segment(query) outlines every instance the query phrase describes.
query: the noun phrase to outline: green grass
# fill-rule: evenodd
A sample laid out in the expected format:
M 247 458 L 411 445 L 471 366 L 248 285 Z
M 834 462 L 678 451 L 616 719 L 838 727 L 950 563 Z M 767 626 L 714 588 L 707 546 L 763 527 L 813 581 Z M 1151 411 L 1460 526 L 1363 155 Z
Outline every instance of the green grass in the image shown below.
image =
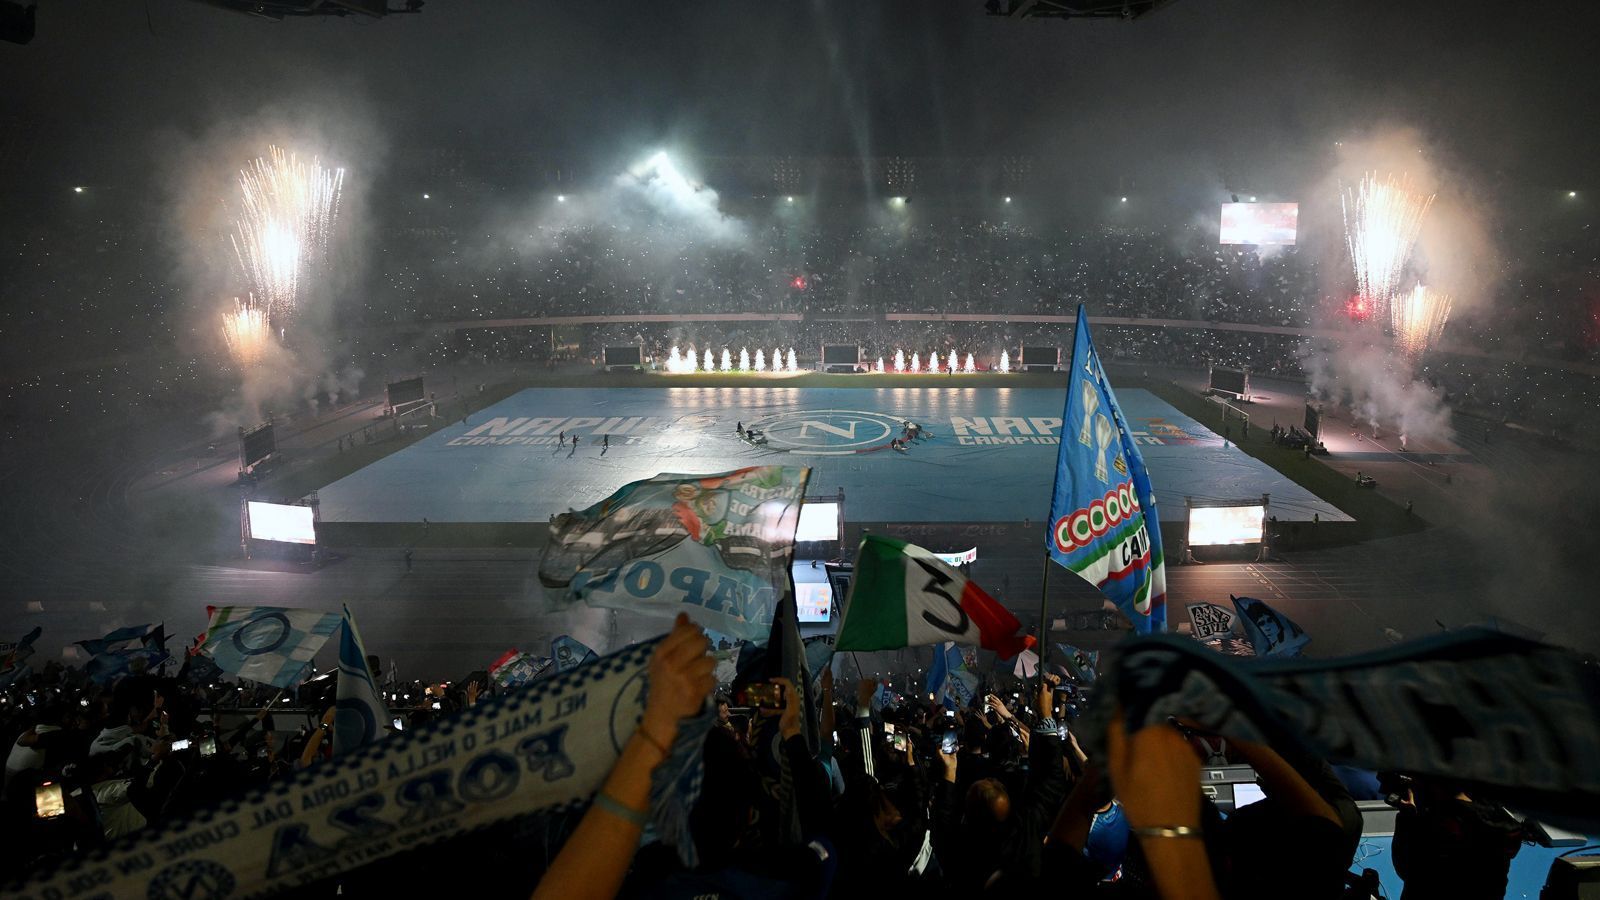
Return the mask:
M 1253 427 L 1248 438 L 1240 439 L 1240 430 L 1235 424 L 1232 440 L 1242 451 L 1274 468 L 1286 477 L 1353 517 L 1355 522 L 1324 522 L 1314 526 L 1301 524 L 1292 547 L 1302 549 L 1346 544 L 1420 531 L 1427 527 L 1426 521 L 1416 515 L 1408 515 L 1402 507 L 1373 490 L 1357 486 L 1353 479 L 1334 470 L 1315 457 L 1307 460 L 1303 452 L 1275 445 L 1270 440 L 1270 428 Z M 1186 415 L 1214 430 L 1219 427 L 1222 408 L 1191 391 L 1169 382 L 1153 380 L 1125 380 L 1126 386 L 1145 388 Z

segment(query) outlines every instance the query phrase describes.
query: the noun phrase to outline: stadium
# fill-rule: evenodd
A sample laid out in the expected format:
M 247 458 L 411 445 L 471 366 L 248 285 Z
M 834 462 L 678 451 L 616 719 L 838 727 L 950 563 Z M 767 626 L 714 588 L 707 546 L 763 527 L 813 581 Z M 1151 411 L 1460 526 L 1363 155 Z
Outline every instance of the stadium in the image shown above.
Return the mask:
M 447 890 L 451 873 L 415 874 L 415 861 L 479 849 L 528 866 L 484 876 L 487 894 L 571 893 L 602 860 L 618 872 L 595 896 L 862 896 L 884 889 L 1011 893 L 1033 888 L 1192 897 L 1573 896 L 1595 878 L 1600 625 L 1584 565 L 1597 549 L 1593 443 L 1600 437 L 1600 244 L 1575 95 L 1527 103 L 1438 57 L 1520 130 L 1494 146 L 1473 128 L 1480 111 L 1436 87 L 1415 59 L 1374 76 L 1406 102 L 1371 100 L 1359 51 L 1292 121 L 1235 98 L 1200 116 L 1212 94 L 1154 79 L 1140 85 L 1179 108 L 1161 111 L 1105 75 L 1121 54 L 1242 81 L 1193 49 L 1225 24 L 1261 40 L 1293 22 L 1297 53 L 1413 21 L 1383 4 L 1313 15 L 1250 2 L 996 3 L 935 12 L 845 11 L 646 14 L 665 40 L 708 55 L 685 63 L 634 26 L 492 4 L 478 12 L 351 2 L 183 5 L 162 24 L 279 77 L 299 66 L 343 78 L 364 58 L 399 79 L 414 57 L 442 74 L 398 93 L 221 78 L 202 114 L 171 84 L 142 120 L 62 66 L 92 58 L 113 79 L 155 71 L 163 36 L 112 62 L 95 50 L 143 32 L 115 13 L 0 20 L 24 105 L 0 116 L 5 501 L 0 600 L 0 737 L 7 741 L 5 891 L 42 897 L 91 877 L 115 897 Z M 1003 53 L 1044 65 L 1064 46 L 1099 61 L 1075 72 L 1112 94 L 1008 95 L 990 66 Z M 551 89 L 563 66 L 494 70 L 458 39 L 499 55 L 516 27 L 594 83 Z M 1519 22 L 1526 45 L 1494 48 L 1508 63 L 1553 66 L 1583 51 L 1545 26 Z M 1141 764 L 1200 781 L 1194 810 L 1136 777 Z M 919 19 L 930 57 L 860 42 L 894 37 L 899 13 Z M 787 90 L 793 119 L 732 71 Z M 743 56 L 741 36 L 792 66 L 780 72 Z M 1212 861 L 1163 849 L 1201 835 Z M 367 792 L 367 812 L 316 810 Z M 80 131 L 61 111 L 78 102 L 94 113 Z M 938 126 L 903 104 L 932 97 Z

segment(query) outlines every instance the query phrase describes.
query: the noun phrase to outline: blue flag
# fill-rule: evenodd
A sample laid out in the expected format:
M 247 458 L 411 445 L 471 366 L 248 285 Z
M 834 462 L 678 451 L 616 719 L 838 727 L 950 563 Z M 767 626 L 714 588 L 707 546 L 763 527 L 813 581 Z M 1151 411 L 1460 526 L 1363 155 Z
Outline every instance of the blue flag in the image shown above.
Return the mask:
M 568 635 L 561 635 L 551 641 L 551 657 L 554 661 L 556 673 L 564 672 L 584 664 L 597 657 L 592 649 Z
M 953 642 L 946 642 L 936 649 L 933 662 L 928 674 L 927 691 L 939 702 L 949 709 L 963 708 L 970 705 L 976 694 L 978 679 L 969 669 L 961 648 Z
M 125 675 L 139 675 L 151 673 L 171 658 L 165 647 L 166 636 L 162 625 L 145 624 L 117 629 L 100 638 L 76 642 L 91 656 L 85 665 L 86 674 L 97 684 L 106 685 Z
M 1116 604 L 1139 633 L 1166 631 L 1165 570 L 1155 501 L 1148 473 L 1093 346 L 1084 307 L 1079 306 L 1071 371 L 1061 433 L 1046 547 L 1051 558 L 1091 583 Z
M 389 712 L 367 663 L 367 655 L 347 605 L 344 609 L 337 670 L 336 710 L 333 728 L 333 751 L 335 756 L 341 756 L 384 736 L 390 723 Z
M 295 686 L 320 649 L 341 625 L 343 618 L 339 613 L 293 608 L 239 606 L 212 608 L 206 638 L 200 650 L 211 657 L 221 669 L 237 676 L 283 688 Z
M 8 686 L 27 677 L 33 671 L 26 661 L 35 653 L 33 645 L 42 632 L 42 627 L 37 626 L 15 643 L 0 643 L 0 686 Z
M 1230 597 L 1239 614 L 1246 636 L 1258 657 L 1278 656 L 1283 657 L 1298 656 L 1311 639 L 1299 626 L 1261 600 L 1245 597 Z
M 1092 684 L 1098 676 L 1099 661 L 1100 655 L 1098 651 L 1084 651 L 1069 644 L 1057 643 L 1056 647 L 1061 656 L 1061 665 L 1074 680 L 1083 685 Z

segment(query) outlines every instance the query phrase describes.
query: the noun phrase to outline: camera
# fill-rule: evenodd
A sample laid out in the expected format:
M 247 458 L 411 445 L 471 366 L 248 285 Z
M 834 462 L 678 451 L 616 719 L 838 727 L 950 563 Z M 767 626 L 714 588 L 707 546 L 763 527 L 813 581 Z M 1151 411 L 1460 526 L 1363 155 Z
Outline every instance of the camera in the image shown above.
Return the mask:
M 783 709 L 786 705 L 786 701 L 783 686 L 779 684 L 769 683 L 754 683 L 746 686 L 742 692 L 740 705 L 755 707 L 761 709 Z

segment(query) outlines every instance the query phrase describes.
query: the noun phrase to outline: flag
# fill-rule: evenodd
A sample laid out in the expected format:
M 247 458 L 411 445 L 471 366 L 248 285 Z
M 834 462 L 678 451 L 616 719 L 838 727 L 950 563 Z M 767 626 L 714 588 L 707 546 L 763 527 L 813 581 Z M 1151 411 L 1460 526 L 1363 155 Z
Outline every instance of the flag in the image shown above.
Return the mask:
M 1229 596 L 1237 611 L 1246 636 L 1258 657 L 1279 656 L 1290 657 L 1299 655 L 1310 640 L 1303 630 L 1283 614 L 1273 609 L 1264 602 L 1254 598 Z
M 539 569 L 540 582 L 564 599 L 596 606 L 673 614 L 683 609 L 708 628 L 744 639 L 762 641 L 769 633 L 779 596 L 788 589 L 795 531 L 810 468 L 762 465 L 714 475 L 663 474 L 626 485 L 609 498 L 582 511 L 569 512 L 555 517 Z
M 389 713 L 368 664 L 365 649 L 349 608 L 345 606 L 340 640 L 336 689 L 336 711 L 333 726 L 333 751 L 335 756 L 342 756 L 359 747 L 383 738 L 390 723 Z
M 122 676 L 152 673 L 171 658 L 165 647 L 166 635 L 161 624 L 146 624 L 117 629 L 100 638 L 75 642 L 90 656 L 85 665 L 85 672 L 96 684 L 107 685 Z
M 1100 655 L 1099 651 L 1085 651 L 1068 644 L 1057 643 L 1056 647 L 1062 657 L 1061 664 L 1070 676 L 1079 683 L 1085 685 L 1092 684 L 1098 677 Z
M 933 662 L 930 666 L 926 689 L 936 701 L 951 709 L 968 707 L 976 695 L 979 680 L 969 669 L 961 649 L 953 642 L 947 642 L 935 649 Z
M 868 534 L 860 545 L 836 643 L 837 650 L 879 650 L 953 642 L 965 645 L 981 645 L 1008 659 L 1029 645 L 1032 639 L 1019 634 L 1020 622 L 1003 606 L 972 581 L 942 562 L 931 552 L 899 540 Z
M 0 643 L 0 686 L 8 686 L 26 678 L 33 671 L 26 661 L 35 653 L 33 645 L 42 632 L 42 626 L 37 626 L 15 643 L 8 642 Z
M 317 879 L 328 879 L 421 848 L 472 835 L 498 823 L 515 823 L 536 812 L 558 815 L 583 811 L 603 785 L 640 721 L 651 688 L 648 663 L 661 642 L 656 638 L 515 692 L 484 699 L 471 708 L 360 748 L 333 764 L 317 764 L 258 791 L 239 793 L 192 816 L 172 815 L 137 833 L 72 858 L 49 861 L 26 874 L 26 883 L 7 875 L 0 889 L 5 896 L 79 897 L 89 876 L 99 897 L 146 897 L 153 885 L 158 896 L 258 897 L 292 892 L 307 880 L 312 859 Z M 683 866 L 692 869 L 697 862 L 687 820 L 700 795 L 704 739 L 714 720 L 713 710 L 681 720 L 667 760 L 650 773 L 650 830 L 677 846 Z
M 1038 673 L 1039 655 L 1031 650 L 1022 650 L 1017 656 L 1013 670 L 1016 677 L 1024 679 L 1034 679 Z
M 1092 759 L 1102 754 L 1104 725 L 1119 709 L 1128 735 L 1178 716 L 1222 737 L 1270 745 L 1287 759 L 1300 755 L 1338 765 L 1443 779 L 1481 802 L 1511 806 L 1543 822 L 1591 835 L 1600 824 L 1600 669 L 1579 652 L 1479 629 L 1467 629 L 1339 659 L 1232 658 L 1175 635 L 1135 637 L 1119 645 L 1115 663 L 1103 675 L 1092 714 L 1084 718 L 1080 740 Z
M 1148 473 L 1093 345 L 1084 308 L 1079 305 L 1072 365 L 1063 418 L 1046 544 L 1049 557 L 1091 583 L 1116 604 L 1139 633 L 1166 631 L 1165 572 L 1158 516 Z
M 1191 625 L 1192 635 L 1196 640 L 1205 641 L 1234 634 L 1238 631 L 1238 617 L 1234 610 L 1208 603 L 1188 603 L 1186 607 Z
M 568 635 L 560 635 L 551 642 L 551 657 L 558 673 L 567 671 L 597 658 L 592 649 Z
M 338 613 L 296 608 L 238 606 L 234 607 L 208 607 L 210 617 L 202 652 L 211 657 L 222 670 L 244 678 L 282 688 L 295 686 L 320 649 L 339 627 L 344 618 Z
M 491 664 L 487 671 L 491 679 L 502 689 L 512 689 L 521 687 L 533 681 L 551 665 L 552 661 L 548 658 L 538 659 L 530 654 L 513 648 Z
M 818 678 L 824 669 L 831 665 L 832 658 L 835 652 L 835 635 L 828 634 L 804 638 L 805 649 L 804 653 L 807 671 L 813 679 Z

